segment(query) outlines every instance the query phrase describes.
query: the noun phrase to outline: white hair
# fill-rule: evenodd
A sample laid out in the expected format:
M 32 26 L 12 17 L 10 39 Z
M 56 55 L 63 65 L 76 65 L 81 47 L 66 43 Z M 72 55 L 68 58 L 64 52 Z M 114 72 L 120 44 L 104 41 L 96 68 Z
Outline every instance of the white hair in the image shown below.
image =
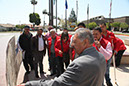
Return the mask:
M 80 28 L 76 30 L 75 33 L 76 34 L 78 34 L 78 38 L 82 41 L 86 39 L 88 39 L 90 44 L 93 44 L 94 40 L 94 38 L 90 30 L 85 28 Z

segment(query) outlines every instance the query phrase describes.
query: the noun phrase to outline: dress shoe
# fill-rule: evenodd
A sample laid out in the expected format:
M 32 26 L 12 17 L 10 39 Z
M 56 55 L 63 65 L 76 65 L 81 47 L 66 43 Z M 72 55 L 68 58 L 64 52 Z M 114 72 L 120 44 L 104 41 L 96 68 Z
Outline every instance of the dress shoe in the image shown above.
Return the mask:
M 36 75 L 36 78 L 39 78 L 39 75 Z
M 47 73 L 43 71 L 39 72 L 42 74 L 46 74 Z
M 29 71 L 25 72 L 28 74 L 31 72 Z
M 61 75 L 59 74 L 55 75 L 58 77 Z
M 56 75 L 54 74 L 56 73 L 52 73 L 52 74 L 49 75 L 51 76 Z
M 111 82 L 106 82 L 107 84 L 107 86 L 113 86 Z
M 48 71 L 52 70 L 50 69 L 49 67 Z

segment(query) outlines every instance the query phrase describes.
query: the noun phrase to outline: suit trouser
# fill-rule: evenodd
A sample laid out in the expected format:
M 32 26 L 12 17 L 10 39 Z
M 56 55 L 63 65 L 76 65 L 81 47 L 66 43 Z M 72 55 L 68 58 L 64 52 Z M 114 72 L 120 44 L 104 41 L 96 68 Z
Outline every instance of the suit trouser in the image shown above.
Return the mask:
M 70 63 L 70 58 L 68 56 L 68 60 L 64 62 L 65 64 L 66 69 Z
M 64 53 L 63 60 L 64 64 L 65 62 L 65 67 L 67 68 L 70 62 L 70 58 L 69 53 Z M 63 64 L 63 66 L 64 66 L 64 65 Z
M 64 71 L 64 67 L 63 58 L 62 57 L 58 57 L 56 58 L 57 68 L 57 74 L 58 76 L 62 74 Z
M 122 56 L 125 50 L 122 50 L 118 51 L 118 52 L 115 56 L 115 62 L 116 66 L 119 66 L 121 61 Z
M 26 71 L 27 72 L 29 72 L 30 68 L 29 70 L 29 64 L 30 66 L 32 71 L 34 68 L 33 62 L 32 53 L 28 52 L 25 52 L 25 58 L 23 60 L 23 64 Z
M 38 51 L 34 53 L 34 62 L 35 66 L 34 64 L 35 70 L 35 74 L 38 75 L 38 64 L 40 68 L 40 73 L 44 72 L 43 71 L 43 52 L 42 51 Z

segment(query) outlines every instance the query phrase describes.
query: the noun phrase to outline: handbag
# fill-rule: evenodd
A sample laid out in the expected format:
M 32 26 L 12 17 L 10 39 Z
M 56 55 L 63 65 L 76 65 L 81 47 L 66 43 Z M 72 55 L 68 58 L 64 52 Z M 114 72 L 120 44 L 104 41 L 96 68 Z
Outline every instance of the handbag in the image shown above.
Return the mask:
M 63 62 L 68 62 L 70 60 L 69 53 L 64 53 L 63 50 L 62 39 L 61 41 L 61 47 L 63 54 Z

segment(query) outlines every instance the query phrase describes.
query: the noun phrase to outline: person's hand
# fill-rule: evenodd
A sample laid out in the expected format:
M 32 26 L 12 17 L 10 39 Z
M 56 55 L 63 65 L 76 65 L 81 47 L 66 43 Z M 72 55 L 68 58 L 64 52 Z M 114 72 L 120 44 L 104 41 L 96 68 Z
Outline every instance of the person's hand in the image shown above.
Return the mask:
M 21 85 L 16 85 L 19 86 L 25 86 L 25 84 L 19 84 Z
M 115 56 L 118 52 L 114 50 L 114 54 Z
M 64 53 L 60 50 L 59 49 L 59 54 L 60 54 Z
M 95 44 L 99 49 L 101 46 L 101 45 L 99 41 L 97 40 L 95 40 Z

